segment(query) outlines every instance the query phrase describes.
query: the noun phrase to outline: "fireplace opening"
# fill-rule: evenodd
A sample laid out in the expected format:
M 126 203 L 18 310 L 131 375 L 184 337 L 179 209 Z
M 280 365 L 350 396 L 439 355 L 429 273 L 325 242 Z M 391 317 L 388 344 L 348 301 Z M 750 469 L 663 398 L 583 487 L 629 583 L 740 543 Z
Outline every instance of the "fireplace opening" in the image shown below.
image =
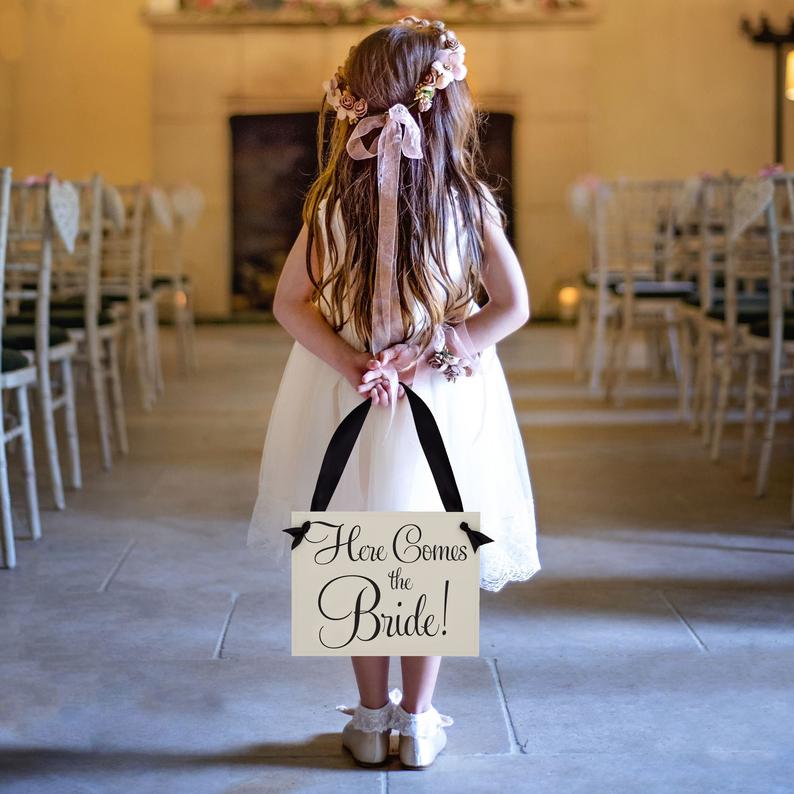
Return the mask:
M 232 281 L 233 309 L 238 316 L 251 314 L 255 317 L 269 313 L 282 266 L 301 227 L 301 208 L 306 192 L 316 176 L 316 147 L 317 113 L 285 113 L 232 116 L 230 120 L 232 145 Z M 514 116 L 502 113 L 491 113 L 484 118 L 482 129 L 483 153 L 491 184 L 502 184 L 499 192 L 507 217 L 507 235 L 513 243 L 513 174 L 512 145 Z

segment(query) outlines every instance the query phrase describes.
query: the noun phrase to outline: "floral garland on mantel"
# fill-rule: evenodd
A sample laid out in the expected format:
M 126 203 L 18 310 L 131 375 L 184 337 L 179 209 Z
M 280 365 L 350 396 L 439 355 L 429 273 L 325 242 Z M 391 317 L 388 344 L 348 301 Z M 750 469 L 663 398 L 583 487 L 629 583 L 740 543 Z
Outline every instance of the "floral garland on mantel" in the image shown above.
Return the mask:
M 257 12 L 271 13 L 276 18 L 302 20 L 327 24 L 377 22 L 409 15 L 438 16 L 452 20 L 496 20 L 523 17 L 542 19 L 547 16 L 553 18 L 559 13 L 588 11 L 592 9 L 592 0 L 496 0 L 490 3 L 483 0 L 416 0 L 412 2 L 397 0 L 180 0 L 181 11 L 230 15 Z

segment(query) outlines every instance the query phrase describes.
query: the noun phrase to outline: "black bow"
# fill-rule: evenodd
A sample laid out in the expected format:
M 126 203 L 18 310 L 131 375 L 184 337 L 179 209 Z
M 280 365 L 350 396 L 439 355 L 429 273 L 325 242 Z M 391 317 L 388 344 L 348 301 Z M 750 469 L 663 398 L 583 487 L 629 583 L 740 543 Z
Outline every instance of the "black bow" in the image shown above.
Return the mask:
M 291 548 L 293 550 L 301 543 L 311 526 L 311 522 L 307 520 L 299 527 L 293 527 L 281 530 L 289 534 L 293 537 Z
M 476 553 L 479 547 L 480 546 L 487 543 L 494 542 L 494 540 L 483 533 L 476 530 L 471 529 L 465 521 L 460 523 L 460 527 L 467 535 L 474 551 Z

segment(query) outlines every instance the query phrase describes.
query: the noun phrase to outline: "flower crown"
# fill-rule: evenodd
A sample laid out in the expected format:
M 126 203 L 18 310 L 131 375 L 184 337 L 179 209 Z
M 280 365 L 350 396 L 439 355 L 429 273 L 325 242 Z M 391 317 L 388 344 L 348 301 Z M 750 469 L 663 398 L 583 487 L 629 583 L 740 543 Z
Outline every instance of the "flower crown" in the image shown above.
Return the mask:
M 439 47 L 428 72 L 415 87 L 414 104 L 418 103 L 419 112 L 430 110 L 436 90 L 445 88 L 454 80 L 464 80 L 468 71 L 464 63 L 465 48 L 452 31 L 446 29 L 445 23 L 439 20 L 430 21 L 409 16 L 399 20 L 398 24 L 419 28 L 431 27 L 437 30 Z M 337 118 L 341 120 L 346 118 L 351 125 L 368 114 L 368 104 L 366 99 L 356 97 L 350 92 L 341 66 L 329 81 L 323 82 L 327 102 L 336 112 Z

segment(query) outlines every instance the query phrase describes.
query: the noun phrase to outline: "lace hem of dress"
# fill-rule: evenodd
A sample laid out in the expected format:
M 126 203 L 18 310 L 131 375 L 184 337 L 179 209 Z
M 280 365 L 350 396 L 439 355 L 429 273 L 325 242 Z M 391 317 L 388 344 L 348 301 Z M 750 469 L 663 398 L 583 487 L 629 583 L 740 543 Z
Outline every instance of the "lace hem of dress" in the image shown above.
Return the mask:
M 498 542 L 482 546 L 478 552 L 483 556 L 481 567 L 480 587 L 488 591 L 497 592 L 510 582 L 527 581 L 542 568 L 538 557 L 536 540 L 529 544 L 520 539 L 521 526 L 515 515 L 505 515 L 498 520 L 499 531 L 489 532 L 489 527 L 497 522 L 490 521 L 481 528 L 484 533 L 495 537 Z M 534 505 L 529 501 L 530 511 L 534 512 Z M 515 541 L 511 543 L 510 537 L 516 537 Z

